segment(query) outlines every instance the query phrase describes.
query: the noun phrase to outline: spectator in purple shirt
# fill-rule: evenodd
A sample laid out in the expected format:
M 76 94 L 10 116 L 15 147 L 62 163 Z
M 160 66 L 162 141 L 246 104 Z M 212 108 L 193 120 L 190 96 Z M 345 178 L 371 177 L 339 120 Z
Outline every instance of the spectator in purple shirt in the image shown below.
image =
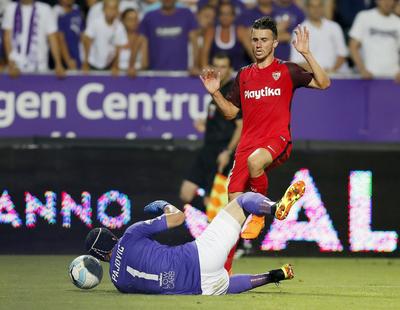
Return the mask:
M 192 294 L 213 295 L 234 294 L 244 292 L 263 285 L 293 278 L 294 274 L 292 266 L 287 264 L 278 269 L 272 270 L 266 273 L 255 275 L 238 275 L 230 276 L 224 268 L 224 264 L 228 254 L 237 241 L 243 224 L 246 218 L 244 211 L 258 215 L 271 215 L 288 214 L 290 208 L 304 193 L 304 182 L 300 181 L 290 186 L 281 200 L 276 203 L 258 193 L 248 192 L 239 196 L 220 211 L 204 232 L 194 241 L 176 246 L 169 246 L 160 244 L 151 237 L 155 234 L 179 226 L 185 221 L 184 213 L 165 201 L 159 200 L 145 206 L 145 212 L 162 215 L 150 220 L 136 223 L 129 227 L 119 241 L 107 228 L 96 228 L 89 232 L 85 242 L 86 250 L 92 255 L 102 260 L 110 263 L 109 274 L 112 282 L 119 291 L 125 293 L 166 294 Z
M 63 13 L 58 15 L 58 35 L 61 53 L 64 64 L 66 64 L 68 69 L 74 70 L 81 67 L 80 46 L 81 34 L 84 29 L 84 22 L 82 14 L 79 8 L 75 6 L 75 0 L 59 0 L 59 4 L 63 10 Z
M 274 9 L 274 18 L 277 23 L 278 32 L 279 44 L 275 50 L 275 54 L 277 58 L 284 60 L 289 60 L 290 56 L 290 51 L 292 35 L 294 29 L 305 20 L 305 15 L 303 11 L 291 0 L 277 0 Z
M 189 9 L 183 8 L 177 8 L 175 4 L 176 0 L 162 0 L 162 9 L 149 12 L 145 15 L 139 27 L 139 31 L 147 38 L 149 46 L 149 70 L 188 70 L 189 66 L 188 61 L 188 53 L 189 41 L 192 47 L 192 51 L 193 59 L 198 59 L 197 30 L 198 25 L 195 17 Z M 195 66 L 191 66 L 189 71 L 194 74 L 198 74 L 199 70 Z

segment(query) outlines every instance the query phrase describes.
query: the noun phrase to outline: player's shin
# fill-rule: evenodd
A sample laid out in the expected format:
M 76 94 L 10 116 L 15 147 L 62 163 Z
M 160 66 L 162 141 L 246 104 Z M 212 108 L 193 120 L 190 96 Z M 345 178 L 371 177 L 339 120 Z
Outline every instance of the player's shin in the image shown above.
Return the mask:
M 264 274 L 253 275 L 245 274 L 239 275 L 235 275 L 230 277 L 230 281 L 228 289 L 228 294 L 236 294 L 244 292 L 255 288 L 261 286 L 271 283 L 275 283 L 285 279 L 282 270 L 274 270 Z M 282 274 L 280 277 L 277 273 L 280 271 Z
M 251 177 L 249 181 L 250 183 L 250 188 L 252 192 L 256 192 L 265 195 L 267 194 L 268 184 L 268 179 L 266 173 L 263 173 L 259 176 L 255 177 Z

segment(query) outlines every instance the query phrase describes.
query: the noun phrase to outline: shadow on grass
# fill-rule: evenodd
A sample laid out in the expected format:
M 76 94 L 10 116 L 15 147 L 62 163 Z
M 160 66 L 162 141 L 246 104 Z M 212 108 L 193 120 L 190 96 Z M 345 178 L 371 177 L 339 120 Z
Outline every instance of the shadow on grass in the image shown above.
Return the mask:
M 230 297 L 245 295 L 249 296 L 254 295 L 268 295 L 272 296 L 277 295 L 281 296 L 283 295 L 288 297 L 293 296 L 321 297 L 350 298 L 372 298 L 395 299 L 399 299 L 395 297 L 385 296 L 370 296 L 361 294 L 357 294 L 323 293 L 309 293 L 305 292 L 301 293 L 291 292 L 261 292 L 255 291 L 242 294 L 225 295 Z M 85 290 L 68 289 L 67 292 L 79 294 L 88 294 L 106 296 L 143 296 L 150 296 L 171 297 L 175 297 L 179 296 L 184 297 L 194 297 L 195 295 L 162 295 L 140 294 L 124 294 L 112 289 L 108 290 L 107 289 Z M 197 295 L 198 297 L 204 297 L 202 295 Z
M 112 296 L 119 295 L 126 295 L 121 293 L 115 290 L 111 289 L 110 290 L 104 289 L 87 290 L 81 289 L 67 289 L 66 291 L 70 293 L 85 294 L 105 295 L 114 295 Z
M 253 295 L 251 294 L 260 295 L 277 295 L 296 296 L 300 296 L 321 297 L 336 297 L 353 298 L 357 297 L 362 298 L 378 298 L 393 299 L 397 299 L 396 297 L 382 296 L 371 296 L 360 294 L 345 294 L 325 293 L 311 293 L 303 292 L 305 293 L 285 292 L 250 292 L 246 294 Z

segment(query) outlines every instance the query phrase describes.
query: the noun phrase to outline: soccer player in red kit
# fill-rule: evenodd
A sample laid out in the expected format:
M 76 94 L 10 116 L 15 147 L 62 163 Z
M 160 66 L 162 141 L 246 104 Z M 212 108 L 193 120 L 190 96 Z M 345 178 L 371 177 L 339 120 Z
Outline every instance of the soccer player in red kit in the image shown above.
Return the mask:
M 274 51 L 278 44 L 276 22 L 269 17 L 264 17 L 255 21 L 252 27 L 251 34 L 252 49 L 256 62 L 240 69 L 236 76 L 236 80 L 226 98 L 220 92 L 220 75 L 211 69 L 204 70 L 200 78 L 209 93 L 227 119 L 233 119 L 241 109 L 243 117 L 243 126 L 241 138 L 235 154 L 235 161 L 229 178 L 228 192 L 230 201 L 242 193 L 250 190 L 265 195 L 268 187 L 268 182 L 266 171 L 281 164 L 287 160 L 291 151 L 290 116 L 291 101 L 295 90 L 300 87 L 307 87 L 319 89 L 327 89 L 330 85 L 330 80 L 327 74 L 316 61 L 309 49 L 309 31 L 304 27 L 298 27 L 295 31 L 296 38 L 293 43 L 296 50 L 302 55 L 309 65 L 312 72 L 308 72 L 295 64 L 274 58 Z M 243 239 L 253 239 L 257 237 L 264 226 L 264 217 L 254 216 L 248 218 L 241 235 Z M 275 216 L 280 219 L 285 218 L 291 206 L 280 206 L 278 201 Z

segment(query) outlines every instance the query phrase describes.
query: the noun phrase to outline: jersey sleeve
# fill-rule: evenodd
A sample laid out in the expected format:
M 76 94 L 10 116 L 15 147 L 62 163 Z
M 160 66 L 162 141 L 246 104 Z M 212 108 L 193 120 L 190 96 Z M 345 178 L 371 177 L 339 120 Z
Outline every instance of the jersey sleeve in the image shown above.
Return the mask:
M 138 222 L 132 225 L 126 230 L 125 234 L 129 234 L 134 235 L 138 238 L 143 237 L 149 237 L 154 234 L 161 232 L 168 229 L 167 223 L 165 214 L 160 216 L 149 220 Z
M 351 28 L 349 32 L 349 36 L 354 39 L 361 42 L 364 35 L 364 31 L 365 27 L 364 24 L 364 20 L 365 20 L 363 12 L 362 11 L 358 13 L 355 18 Z
M 236 76 L 235 80 L 231 88 L 226 97 L 227 100 L 233 103 L 236 107 L 241 108 L 240 86 L 240 75 L 241 71 L 240 69 Z
M 147 13 L 143 18 L 139 25 L 139 33 L 143 35 L 144 36 L 149 39 L 150 37 L 149 17 L 149 16 Z
M 198 28 L 198 24 L 196 19 L 193 13 L 189 10 L 188 11 L 188 28 L 189 32 L 197 29 Z
M 334 31 L 333 36 L 336 49 L 338 57 L 339 56 L 345 57 L 348 56 L 348 52 L 345 41 L 344 35 L 342 30 L 338 24 L 334 24 L 333 27 Z
M 313 74 L 307 71 L 303 68 L 296 64 L 291 62 L 286 62 L 286 64 L 289 70 L 290 75 L 292 80 L 293 86 L 294 89 L 302 87 L 307 87 L 313 78 Z
M 128 44 L 128 39 L 126 31 L 123 25 L 122 24 L 118 24 L 118 27 L 116 32 L 115 45 L 118 46 L 124 46 Z
M 46 5 L 43 9 L 43 14 L 46 19 L 46 24 L 45 22 L 46 27 L 45 29 L 46 35 L 49 35 L 57 32 L 58 30 L 58 25 L 57 20 L 50 6 Z
M 1 27 L 5 30 L 12 30 L 13 28 L 14 16 L 16 7 L 16 3 L 11 3 L 7 5 L 4 13 Z
M 84 34 L 91 39 L 93 39 L 95 36 L 95 22 L 90 22 L 92 23 L 87 23 L 86 30 L 85 28 Z

